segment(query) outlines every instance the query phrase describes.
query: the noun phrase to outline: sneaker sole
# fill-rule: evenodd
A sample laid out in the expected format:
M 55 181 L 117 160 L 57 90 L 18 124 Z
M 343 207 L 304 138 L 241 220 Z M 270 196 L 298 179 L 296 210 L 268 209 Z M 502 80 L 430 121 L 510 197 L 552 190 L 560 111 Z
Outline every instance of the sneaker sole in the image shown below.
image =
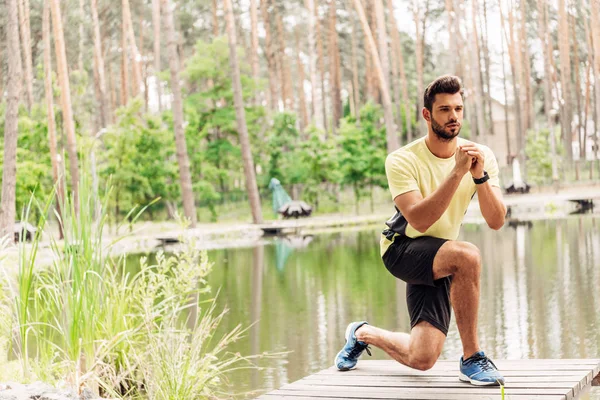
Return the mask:
M 497 381 L 495 382 L 485 382 L 479 381 L 472 379 L 465 375 L 461 373 L 459 373 L 459 380 L 464 382 L 468 382 L 476 386 L 499 386 Z
M 340 350 L 334 359 L 334 361 L 333 365 L 340 371 L 348 371 L 355 368 L 357 367 L 349 368 L 341 368 L 337 367 L 337 359 L 340 354 L 343 350 L 344 349 Z M 350 323 L 347 327 L 344 336 L 346 343 L 348 342 L 348 338 L 350 333 L 351 328 L 353 324 L 354 323 Z

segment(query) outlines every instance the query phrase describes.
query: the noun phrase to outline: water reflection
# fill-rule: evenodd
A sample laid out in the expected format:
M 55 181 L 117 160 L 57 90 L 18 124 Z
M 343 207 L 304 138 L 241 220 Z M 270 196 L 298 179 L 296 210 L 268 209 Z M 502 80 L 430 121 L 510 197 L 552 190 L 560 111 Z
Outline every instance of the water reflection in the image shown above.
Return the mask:
M 256 393 L 273 389 L 329 366 L 343 342 L 344 329 L 349 321 L 363 319 L 390 330 L 408 330 L 410 325 L 405 302 L 405 285 L 391 276 L 382 265 L 378 252 L 379 230 L 316 235 L 310 239 L 276 240 L 273 245 L 259 246 L 252 249 L 216 250 L 208 254 L 216 266 L 208 281 L 215 288 L 221 287 L 219 303 L 231 310 L 220 329 L 224 332 L 240 323 L 247 326 L 254 322 L 246 337 L 231 350 L 250 355 L 266 351 L 290 351 L 278 359 L 261 359 L 259 364 L 264 370 L 242 371 L 230 376 L 237 392 L 252 390 Z M 465 225 L 460 238 L 474 243 L 482 250 L 483 264 L 479 334 L 483 350 L 497 358 L 598 358 L 600 353 L 600 326 L 598 322 L 600 299 L 597 289 L 600 279 L 600 237 L 595 216 L 580 216 L 562 220 L 542 221 L 508 227 L 496 232 L 481 226 Z M 462 350 L 454 319 L 442 355 L 443 359 L 458 359 Z M 382 351 L 374 351 L 373 359 L 388 359 Z M 600 399 L 600 391 L 594 388 L 588 398 Z

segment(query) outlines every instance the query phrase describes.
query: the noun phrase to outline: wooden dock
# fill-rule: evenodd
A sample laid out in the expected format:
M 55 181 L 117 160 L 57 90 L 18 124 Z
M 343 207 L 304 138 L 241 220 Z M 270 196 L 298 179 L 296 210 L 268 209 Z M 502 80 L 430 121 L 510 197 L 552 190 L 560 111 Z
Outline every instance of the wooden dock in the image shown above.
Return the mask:
M 502 400 L 501 389 L 497 387 L 478 387 L 458 381 L 458 361 L 438 361 L 432 369 L 424 372 L 411 369 L 393 361 L 370 361 L 360 360 L 355 370 L 341 372 L 332 367 L 263 395 L 259 399 L 270 400 L 287 398 L 293 400 L 315 399 L 320 400 L 351 399 L 396 399 L 435 400 Z M 496 360 L 496 364 L 505 377 L 506 381 L 504 390 L 505 400 L 565 400 L 576 399 L 583 389 L 590 384 L 599 385 L 600 359 L 540 359 L 538 360 Z

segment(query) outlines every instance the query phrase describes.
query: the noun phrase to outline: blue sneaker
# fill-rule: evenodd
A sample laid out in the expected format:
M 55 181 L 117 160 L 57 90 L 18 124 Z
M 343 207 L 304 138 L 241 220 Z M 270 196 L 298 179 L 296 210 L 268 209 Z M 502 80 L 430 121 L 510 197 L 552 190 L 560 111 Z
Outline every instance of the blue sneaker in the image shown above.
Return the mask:
M 504 385 L 505 381 L 503 376 L 499 372 L 494 363 L 487 357 L 485 355 L 483 351 L 479 351 L 466 360 L 460 359 L 460 368 L 459 379 L 465 382 L 469 382 L 474 385 L 481 386 Z
M 367 344 L 357 340 L 355 333 L 358 328 L 368 323 L 364 321 L 359 322 L 353 322 L 348 325 L 345 334 L 346 343 L 340 352 L 336 356 L 334 363 L 338 370 L 343 371 L 349 370 L 355 367 L 360 356 L 365 350 L 366 350 L 370 357 L 371 353 Z

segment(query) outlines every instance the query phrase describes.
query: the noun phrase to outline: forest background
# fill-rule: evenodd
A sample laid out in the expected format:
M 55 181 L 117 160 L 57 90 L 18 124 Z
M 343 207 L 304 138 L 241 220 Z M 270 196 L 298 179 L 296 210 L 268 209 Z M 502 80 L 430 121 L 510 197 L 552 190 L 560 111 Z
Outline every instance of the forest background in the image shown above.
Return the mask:
M 154 220 L 173 219 L 180 208 L 191 222 L 235 220 L 260 222 L 273 216 L 269 181 L 276 177 L 293 198 L 308 201 L 318 213 L 340 211 L 365 212 L 359 205 L 387 198 L 384 165 L 386 154 L 426 133 L 420 113 L 425 85 L 441 74 L 456 74 L 464 81 L 466 114 L 461 135 L 493 148 L 501 166 L 504 187 L 513 179 L 512 160 L 518 159 L 526 182 L 541 185 L 596 180 L 600 173 L 598 158 L 598 120 L 600 113 L 600 0 L 424 0 L 420 1 L 364 0 L 128 0 L 3 0 L 0 4 L 0 120 L 2 184 L 0 232 L 8 232 L 33 192 L 44 198 L 56 187 L 59 198 L 70 192 L 77 198 L 81 179 L 90 180 L 96 193 L 111 189 L 109 204 L 114 220 L 122 219 L 132 208 L 160 198 L 143 217 Z

